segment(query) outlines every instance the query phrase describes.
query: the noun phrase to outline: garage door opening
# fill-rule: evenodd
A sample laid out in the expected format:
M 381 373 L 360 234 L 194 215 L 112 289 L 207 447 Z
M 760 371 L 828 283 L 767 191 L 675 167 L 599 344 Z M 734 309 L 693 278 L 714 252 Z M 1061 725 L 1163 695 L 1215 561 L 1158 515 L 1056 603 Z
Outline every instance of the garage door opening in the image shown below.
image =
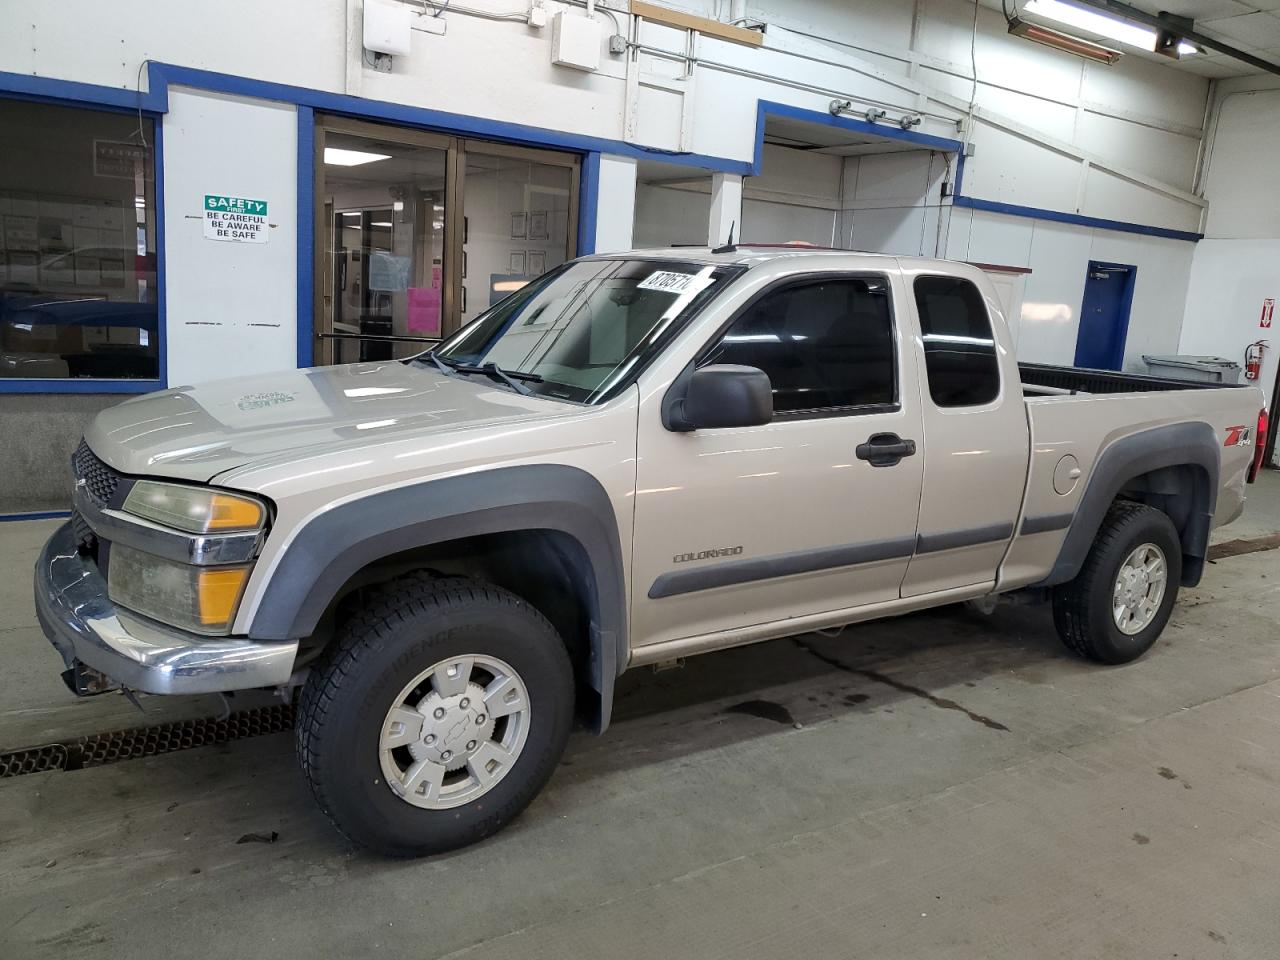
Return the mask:
M 949 152 L 899 138 L 887 127 L 883 133 L 773 115 L 766 118 L 760 173 L 744 180 L 741 219 L 737 235 L 742 242 L 805 242 L 820 246 L 907 255 L 941 255 L 944 236 L 941 214 L 943 186 L 948 177 Z M 708 171 L 656 160 L 638 163 L 634 239 L 636 247 L 707 243 L 713 181 Z

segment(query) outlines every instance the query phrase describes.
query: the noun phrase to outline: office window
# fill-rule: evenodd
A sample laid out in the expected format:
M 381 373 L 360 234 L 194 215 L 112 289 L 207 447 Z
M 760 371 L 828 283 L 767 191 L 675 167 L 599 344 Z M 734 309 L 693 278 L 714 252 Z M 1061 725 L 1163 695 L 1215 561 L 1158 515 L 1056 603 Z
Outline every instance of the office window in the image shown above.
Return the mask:
M 959 407 L 981 405 L 993 401 L 999 393 L 1000 379 L 994 338 L 989 317 L 980 292 L 971 282 L 953 277 L 923 276 L 916 279 L 914 289 L 923 335 L 927 378 L 932 399 L 939 407 Z
M 881 278 L 850 277 L 798 283 L 765 295 L 736 320 L 704 362 L 748 365 L 763 370 L 771 379 L 775 414 L 887 405 L 896 401 L 896 381 L 891 317 L 886 282 Z
M 138 115 L 0 99 L 0 377 L 52 379 L 86 378 L 156 379 L 160 376 L 156 284 L 153 121 Z

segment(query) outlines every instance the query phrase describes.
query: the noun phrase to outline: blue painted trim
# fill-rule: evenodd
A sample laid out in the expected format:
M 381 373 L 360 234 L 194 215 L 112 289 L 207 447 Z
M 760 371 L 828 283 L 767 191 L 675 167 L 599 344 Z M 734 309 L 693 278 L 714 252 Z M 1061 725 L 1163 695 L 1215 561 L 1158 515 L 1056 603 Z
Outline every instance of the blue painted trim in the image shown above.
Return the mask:
M 952 190 L 953 199 L 961 197 L 962 193 L 963 182 L 966 158 L 962 148 L 956 155 L 956 172 L 955 181 Z
M 70 511 L 62 510 L 52 510 L 48 511 L 36 511 L 0 514 L 0 522 L 10 522 L 59 518 L 66 518 L 70 516 Z
M 113 380 L 82 378 L 54 379 L 0 379 L 0 394 L 11 393 L 43 394 L 64 393 L 103 394 L 140 394 L 165 389 L 165 384 L 162 380 L 130 379 Z
M 300 105 L 297 109 L 297 181 L 296 196 L 297 212 L 296 223 L 297 239 L 296 288 L 297 308 L 297 364 L 301 369 L 313 365 L 314 297 L 315 188 L 315 136 L 314 109 Z
M 1026 217 L 1108 230 L 1194 242 L 1203 239 L 1203 234 L 1122 221 L 1118 221 L 1063 212 L 956 195 L 953 200 L 955 206 L 1014 216 Z
M 595 253 L 598 217 L 601 153 L 591 152 L 584 156 L 581 166 L 579 197 L 577 255 L 583 256 Z
M 168 334 L 167 330 L 165 196 L 163 129 L 162 117 L 156 115 L 153 127 L 153 137 L 154 183 L 156 230 L 156 287 L 159 389 L 167 388 L 167 346 Z
M 133 90 L 0 71 L 0 92 L 8 96 L 53 101 L 76 106 L 91 105 L 125 111 L 163 112 L 167 107 L 164 97 L 157 99 L 154 89 L 140 94 Z
M 752 162 L 698 154 L 641 147 L 620 141 L 388 102 L 368 99 L 166 64 L 153 63 L 148 67 L 151 91 L 167 91 L 169 85 L 189 86 L 212 91 L 291 103 L 324 112 L 341 114 L 367 120 L 377 120 L 460 135 L 581 153 L 602 152 L 636 158 L 655 159 L 727 172 L 751 174 Z

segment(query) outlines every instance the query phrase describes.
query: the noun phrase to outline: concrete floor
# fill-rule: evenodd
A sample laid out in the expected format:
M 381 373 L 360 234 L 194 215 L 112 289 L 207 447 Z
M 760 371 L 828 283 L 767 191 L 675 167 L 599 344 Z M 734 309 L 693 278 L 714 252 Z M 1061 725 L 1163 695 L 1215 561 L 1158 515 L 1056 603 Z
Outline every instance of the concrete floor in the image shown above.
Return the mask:
M 630 674 L 622 680 L 615 725 L 603 739 L 577 733 L 553 783 L 516 823 L 483 845 L 433 860 L 389 863 L 349 847 L 314 809 L 284 734 L 107 766 L 0 780 L 0 957 L 367 956 L 384 952 L 417 957 L 770 957 L 786 955 L 928 958 L 1275 957 L 1280 940 L 1280 639 L 1280 553 L 1266 551 L 1222 559 L 1183 597 L 1159 646 L 1138 664 L 1107 670 L 1072 659 L 1060 648 L 1044 609 L 1006 607 L 987 619 L 955 608 L 850 629 L 839 638 L 802 637 L 697 658 L 682 670 Z M 56 658 L 33 624 L 28 567 L 49 523 L 0 523 L 0 750 L 179 716 L 210 715 L 214 702 L 147 699 L 144 719 L 119 696 L 77 702 L 60 685 Z M 1271 473 L 1255 492 L 1247 518 L 1215 538 L 1258 537 L 1280 531 L 1280 478 Z M 236 844 L 244 834 L 273 832 L 278 842 Z

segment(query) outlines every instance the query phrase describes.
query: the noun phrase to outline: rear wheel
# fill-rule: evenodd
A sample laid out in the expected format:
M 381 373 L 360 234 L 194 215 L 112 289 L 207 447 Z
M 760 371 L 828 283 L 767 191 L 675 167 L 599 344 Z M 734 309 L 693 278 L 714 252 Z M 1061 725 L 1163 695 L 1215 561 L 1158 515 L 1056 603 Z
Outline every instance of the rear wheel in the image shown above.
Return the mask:
M 1081 656 L 1105 664 L 1121 664 L 1137 659 L 1155 643 L 1171 615 L 1181 577 L 1181 549 L 1176 530 L 1166 514 L 1151 507 L 1121 500 L 1111 507 L 1076 579 L 1053 590 L 1054 625 L 1066 646 Z
M 518 814 L 550 778 L 567 740 L 573 717 L 574 683 L 569 657 L 555 629 L 525 601 L 492 585 L 460 579 L 432 579 L 422 576 L 397 581 L 380 590 L 347 624 L 340 639 L 308 680 L 299 705 L 297 745 L 300 762 L 317 801 L 339 830 L 357 842 L 390 856 L 415 856 L 445 851 L 485 838 Z

